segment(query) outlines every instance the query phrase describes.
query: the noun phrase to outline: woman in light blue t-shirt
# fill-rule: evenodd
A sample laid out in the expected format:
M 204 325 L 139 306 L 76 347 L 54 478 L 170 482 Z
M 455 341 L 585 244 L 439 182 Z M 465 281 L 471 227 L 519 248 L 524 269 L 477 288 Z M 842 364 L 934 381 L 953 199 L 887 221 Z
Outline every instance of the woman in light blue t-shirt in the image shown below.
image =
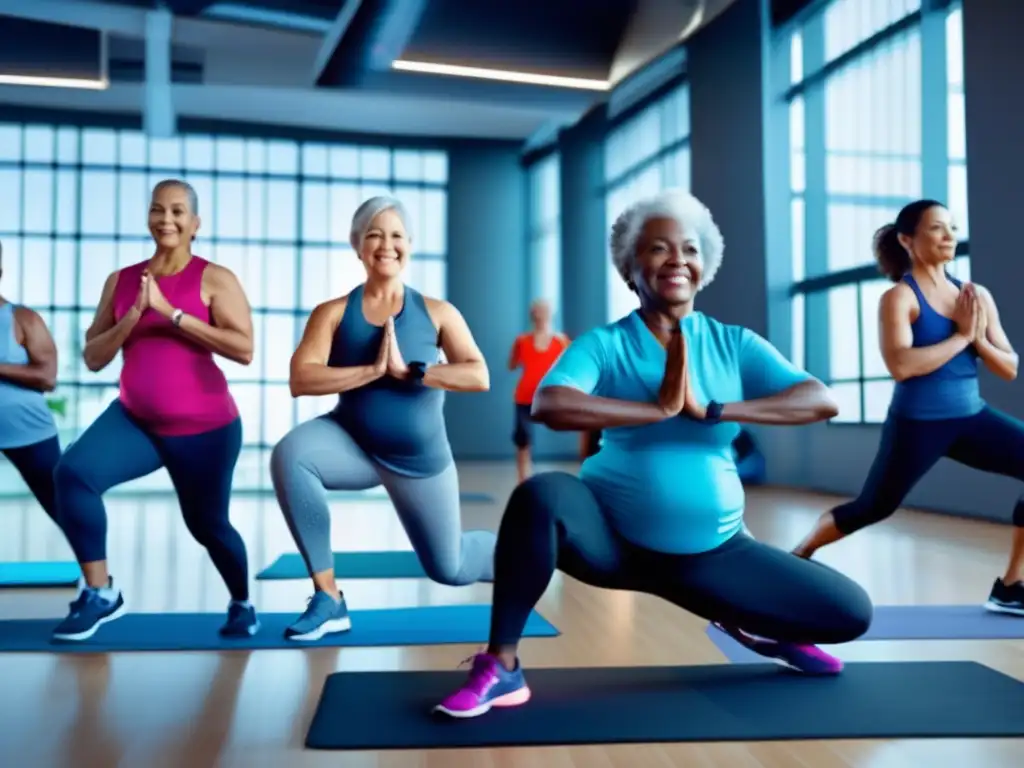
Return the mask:
M 56 522 L 53 472 L 61 456 L 58 431 L 44 394 L 56 387 L 57 353 L 53 339 L 44 321 L 39 314 L 26 307 L 13 304 L 0 295 L 0 451 L 17 470 L 46 513 Z M 2 243 L 0 243 L 0 276 L 2 276 Z
M 722 261 L 723 238 L 706 207 L 687 193 L 667 192 L 629 207 L 612 226 L 611 248 L 616 269 L 639 298 L 641 307 L 620 320 L 586 333 L 571 344 L 539 386 L 532 408 L 533 418 L 556 430 L 602 430 L 601 449 L 584 462 L 578 477 L 557 471 L 536 475 L 515 489 L 503 517 L 496 550 L 491 635 L 487 652 L 476 656 L 468 681 L 435 709 L 461 719 L 483 714 L 492 707 L 524 704 L 530 696 L 516 650 L 529 614 L 546 589 L 556 569 L 595 587 L 651 593 L 713 622 L 752 650 L 810 674 L 838 674 L 843 664 L 813 645 L 851 642 L 868 630 L 874 609 L 862 587 L 833 570 L 754 540 L 743 532 L 744 494 L 732 446 L 742 424 L 793 425 L 823 421 L 838 413 L 826 386 L 790 363 L 762 337 L 745 328 L 723 324 L 693 309 L 695 296 L 712 280 Z

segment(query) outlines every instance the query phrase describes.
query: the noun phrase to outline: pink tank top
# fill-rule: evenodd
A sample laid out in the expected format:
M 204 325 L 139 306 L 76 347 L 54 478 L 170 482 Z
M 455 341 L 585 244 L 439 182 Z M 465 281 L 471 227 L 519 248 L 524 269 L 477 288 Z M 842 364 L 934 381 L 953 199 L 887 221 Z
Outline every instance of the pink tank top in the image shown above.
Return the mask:
M 131 415 L 157 434 L 171 436 L 199 434 L 225 426 L 238 418 L 237 406 L 229 390 L 226 377 L 214 360 L 212 353 L 187 337 L 167 319 L 147 308 L 122 348 L 123 365 L 120 377 L 120 401 Z M 208 260 L 193 256 L 180 273 L 157 278 L 158 285 L 171 305 L 204 322 L 210 323 L 210 310 L 201 299 L 201 283 Z M 114 295 L 114 315 L 118 322 L 130 310 L 136 300 L 142 275 L 148 265 L 148 261 L 120 269 Z

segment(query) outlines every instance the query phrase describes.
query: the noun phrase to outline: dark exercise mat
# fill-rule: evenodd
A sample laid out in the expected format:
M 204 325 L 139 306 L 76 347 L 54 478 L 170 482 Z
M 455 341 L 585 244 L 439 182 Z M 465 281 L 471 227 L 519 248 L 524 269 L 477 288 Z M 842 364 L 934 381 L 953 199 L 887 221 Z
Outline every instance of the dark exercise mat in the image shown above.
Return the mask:
M 788 671 L 776 664 L 622 668 L 526 669 L 532 700 L 521 707 L 494 710 L 476 719 L 460 720 L 430 714 L 431 708 L 466 681 L 466 672 L 341 672 L 328 677 L 305 744 L 313 749 L 368 750 L 632 743 L 709 742 L 838 739 L 1024 737 L 1024 684 L 974 662 L 850 663 L 841 676 L 816 677 Z
M 77 586 L 81 572 L 78 562 L 44 561 L 19 561 L 17 562 L 0 562 L 0 589 L 9 588 L 65 588 Z
M 218 630 L 226 618 L 223 613 L 130 613 L 100 628 L 92 638 L 81 642 L 53 642 L 50 636 L 59 619 L 0 620 L 0 652 L 84 653 L 146 651 L 203 651 L 297 649 L 316 647 L 362 647 L 461 644 L 486 644 L 489 634 L 491 607 L 485 603 L 351 611 L 352 628 L 349 632 L 330 634 L 317 641 L 291 641 L 283 637 L 284 629 L 298 618 L 299 613 L 260 613 L 261 628 L 255 637 L 242 639 L 219 637 Z M 526 637 L 556 637 L 560 631 L 534 611 L 527 619 Z
M 333 552 L 335 577 L 339 579 L 382 579 L 427 578 L 416 552 L 411 551 L 363 551 L 359 552 Z M 305 563 L 299 553 L 288 553 L 279 556 L 274 562 L 257 574 L 256 580 L 297 580 L 310 578 Z

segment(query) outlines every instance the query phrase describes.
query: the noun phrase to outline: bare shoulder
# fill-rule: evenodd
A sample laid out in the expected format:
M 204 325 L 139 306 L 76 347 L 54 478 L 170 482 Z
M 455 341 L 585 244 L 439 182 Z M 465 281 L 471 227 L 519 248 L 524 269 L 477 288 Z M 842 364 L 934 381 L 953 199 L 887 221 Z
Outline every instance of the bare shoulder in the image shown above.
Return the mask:
M 423 296 L 426 308 L 429 315 L 435 326 L 439 328 L 454 321 L 458 321 L 462 316 L 458 309 L 448 301 L 431 297 Z
M 913 291 L 906 282 L 900 281 L 886 290 L 882 295 L 881 300 L 882 307 L 896 308 L 906 306 L 910 306 L 916 302 L 916 297 Z
M 308 324 L 313 325 L 326 325 L 337 326 L 340 322 L 348 303 L 349 295 L 348 295 L 326 301 L 316 306 L 309 317 Z
M 21 305 L 15 305 L 13 312 L 16 323 L 22 328 L 34 328 L 45 327 L 45 323 L 41 315 L 31 308 Z
M 205 286 L 212 290 L 220 289 L 241 288 L 241 283 L 233 271 L 225 266 L 208 261 L 203 274 L 203 282 Z

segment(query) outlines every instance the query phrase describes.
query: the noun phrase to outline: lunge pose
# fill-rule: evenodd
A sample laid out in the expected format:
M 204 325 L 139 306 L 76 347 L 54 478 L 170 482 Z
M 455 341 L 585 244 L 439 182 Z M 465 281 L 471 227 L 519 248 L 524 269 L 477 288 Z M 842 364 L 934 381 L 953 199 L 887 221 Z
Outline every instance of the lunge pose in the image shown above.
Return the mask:
M 53 481 L 54 470 L 62 454 L 55 422 L 43 394 L 56 388 L 57 353 L 53 339 L 43 319 L 31 309 L 11 303 L 0 295 L 0 450 L 17 470 L 47 515 L 56 522 Z M 0 276 L 2 276 L 2 244 L 0 244 Z
M 941 458 L 947 457 L 972 468 L 1024 480 L 1024 423 L 986 405 L 979 392 L 978 361 L 1005 381 L 1017 378 L 1018 358 L 1000 322 L 997 306 L 990 292 L 979 284 L 963 284 L 945 271 L 954 258 L 957 244 L 954 223 L 946 206 L 933 200 L 920 200 L 903 207 L 895 222 L 880 229 L 875 236 L 875 253 L 881 271 L 895 283 L 880 299 L 880 339 L 883 358 L 896 383 L 879 450 L 859 497 L 824 514 L 810 534 L 793 551 L 809 559 L 818 549 L 892 515 L 917 483 Z M 1024 496 L 1013 509 L 1013 529 L 1010 558 L 1004 575 L 995 579 L 985 607 L 993 611 L 1024 616 Z
M 858 638 L 869 627 L 873 606 L 862 588 L 838 572 L 754 540 L 743 531 L 744 493 L 731 448 L 740 423 L 805 424 L 833 417 L 837 411 L 826 387 L 785 360 L 767 341 L 746 328 L 723 324 L 693 309 L 695 297 L 713 278 L 722 261 L 723 239 L 707 208 L 686 193 L 667 192 L 626 209 L 612 227 L 611 248 L 617 270 L 639 297 L 641 308 L 574 341 L 541 384 L 534 402 L 534 416 L 555 430 L 603 430 L 601 450 L 583 463 L 579 477 L 559 472 L 539 474 L 518 487 L 509 500 L 498 534 L 490 641 L 485 653 L 476 656 L 466 684 L 438 705 L 437 711 L 456 717 L 475 717 L 494 707 L 524 704 L 531 695 L 516 650 L 529 614 L 544 593 L 556 569 L 594 587 L 654 594 L 715 623 L 752 649 L 808 673 L 835 674 L 843 664 L 814 647 L 814 643 L 844 643 Z
M 223 636 L 250 636 L 258 630 L 257 614 L 249 602 L 247 555 L 243 540 L 228 518 L 233 475 L 242 440 L 241 420 L 224 375 L 213 359 L 215 354 L 243 364 L 251 363 L 253 346 L 251 313 L 244 291 L 233 273 L 190 252 L 200 223 L 195 192 L 186 182 L 171 180 L 158 183 L 152 193 L 148 224 L 157 249 L 151 259 L 116 271 L 106 280 L 92 326 L 87 331 L 83 357 L 90 371 L 103 370 L 121 350 L 120 395 L 67 450 L 54 472 L 59 520 L 83 570 L 85 586 L 54 633 L 55 640 L 78 641 L 91 637 L 99 626 L 123 615 L 126 600 L 108 572 L 106 547 L 107 519 L 102 496 L 108 489 L 166 467 L 175 488 L 186 525 L 197 542 L 207 549 L 231 596 Z
M 520 483 L 531 475 L 532 420 L 530 414 L 531 406 L 536 389 L 541 380 L 568 345 L 568 338 L 563 334 L 554 332 L 551 326 L 551 309 L 546 301 L 539 300 L 530 305 L 530 315 L 532 330 L 517 337 L 510 352 L 509 370 L 521 369 L 522 373 L 515 391 L 515 414 L 513 440 L 516 447 L 517 471 Z
M 428 577 L 447 586 L 492 580 L 495 533 L 487 531 L 462 532 L 458 475 L 447 436 L 443 410 L 445 391 L 478 392 L 489 389 L 488 368 L 462 315 L 448 302 L 425 297 L 401 281 L 411 248 L 405 209 L 395 198 L 375 197 L 362 204 L 354 215 L 350 240 L 366 270 L 366 281 L 346 295 L 320 305 L 313 311 L 291 363 L 291 389 L 294 396 L 340 395 L 337 407 L 330 413 L 297 426 L 276 445 L 271 458 L 271 476 L 279 503 L 314 584 L 314 593 L 305 612 L 286 631 L 286 637 L 305 642 L 351 628 L 345 599 L 335 581 L 327 490 L 364 490 L 383 484 Z

